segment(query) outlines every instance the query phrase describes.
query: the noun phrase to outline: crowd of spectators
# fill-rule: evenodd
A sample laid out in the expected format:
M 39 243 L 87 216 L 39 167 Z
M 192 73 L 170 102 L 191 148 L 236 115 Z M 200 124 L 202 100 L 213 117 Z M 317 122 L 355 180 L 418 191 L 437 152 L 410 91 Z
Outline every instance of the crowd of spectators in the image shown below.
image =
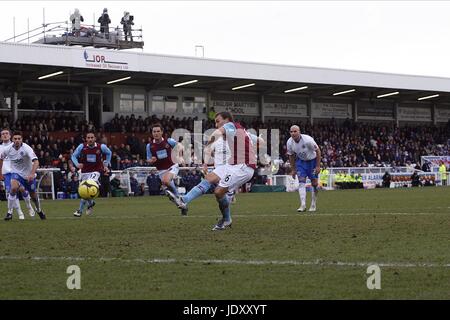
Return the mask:
M 334 120 L 318 122 L 312 125 L 304 121 L 298 122 L 291 119 L 281 120 L 269 120 L 263 123 L 258 119 L 253 121 L 241 121 L 245 127 L 257 130 L 268 129 L 268 138 L 272 129 L 278 129 L 280 133 L 279 146 L 280 163 L 278 173 L 282 174 L 287 170 L 286 142 L 289 137 L 289 129 L 292 124 L 299 124 L 301 132 L 311 135 L 320 146 L 322 153 L 322 163 L 326 167 L 403 166 L 420 163 L 420 157 L 424 155 L 449 155 L 450 124 L 438 127 L 431 125 L 404 126 L 398 127 L 393 124 L 375 124 L 356 122 L 349 120 L 339 123 Z M 91 130 L 97 130 L 97 141 L 108 144 L 113 153 L 111 166 L 111 170 L 121 170 L 135 166 L 146 166 L 146 145 L 151 135 L 150 130 L 152 124 L 161 123 L 165 130 L 166 137 L 170 137 L 172 131 L 178 128 L 184 128 L 192 132 L 195 118 L 177 118 L 165 116 L 159 118 L 154 115 L 146 118 L 131 116 L 116 116 L 101 128 L 95 128 L 93 124 L 82 120 L 69 113 L 38 114 L 32 115 L 24 115 L 14 123 L 6 116 L 0 116 L 2 126 L 25 132 L 24 140 L 35 150 L 42 167 L 57 167 L 68 172 L 70 165 L 70 155 L 82 140 L 82 133 Z M 106 135 L 111 132 L 121 132 L 126 138 L 122 144 L 112 145 L 107 142 Z M 54 138 L 53 132 L 74 132 L 69 138 Z M 210 120 L 202 120 L 202 130 L 213 128 L 215 123 Z M 270 148 L 270 139 L 268 139 L 268 151 Z
M 382 183 L 381 187 L 386 188 L 391 188 L 391 183 L 395 183 L 406 188 L 409 184 L 413 187 L 432 186 L 436 186 L 436 176 L 429 174 L 420 174 L 415 170 L 411 175 L 407 174 L 403 175 L 392 176 L 389 172 L 385 172 L 382 178 Z
M 18 105 L 18 109 L 36 110 L 55 111 L 64 111 L 68 110 L 73 111 L 81 111 L 82 109 L 81 103 L 75 99 L 72 101 L 59 101 L 49 100 L 42 98 L 36 102 L 34 98 L 28 97 L 23 97 Z
M 193 132 L 194 130 L 194 121 L 198 121 L 198 118 L 185 117 L 181 119 L 167 116 L 163 116 L 159 118 L 155 115 L 145 118 L 139 116 L 136 118 L 134 114 L 125 116 L 116 114 L 114 118 L 104 124 L 102 129 L 106 132 L 135 133 L 151 133 L 151 126 L 155 123 L 160 123 L 169 135 L 177 128 L 183 128 Z M 205 120 L 203 122 L 203 127 L 213 127 L 214 124 L 211 122 L 207 124 Z
M 35 135 L 41 135 L 50 132 L 85 132 L 88 130 L 94 130 L 96 129 L 92 121 L 83 120 L 80 114 L 62 112 L 48 113 L 32 112 L 34 113 L 28 113 L 22 114 L 20 118 L 13 123 L 11 115 L 0 115 L 0 122 L 3 127 L 14 128 L 12 129 L 31 133 Z
M 431 154 L 440 155 L 448 153 L 449 126 L 437 127 L 430 125 L 398 127 L 386 124 L 382 125 L 349 121 L 339 124 L 332 120 L 311 125 L 307 123 L 299 123 L 301 131 L 314 137 L 322 149 L 323 161 L 326 166 L 333 167 L 353 167 L 375 165 L 375 166 L 390 165 L 394 162 L 398 165 L 405 165 L 407 161 L 419 162 L 421 155 Z M 70 113 L 38 114 L 24 115 L 11 126 L 11 120 L 4 116 L 0 117 L 3 127 L 11 127 L 15 129 L 31 133 L 35 136 L 57 131 L 68 132 L 85 132 L 89 130 L 96 130 L 100 133 L 120 132 L 127 135 L 127 144 L 116 148 L 120 158 L 125 160 L 124 167 L 139 163 L 144 155 L 146 139 L 139 139 L 135 137 L 134 133 L 146 133 L 150 136 L 151 124 L 158 122 L 162 124 L 168 136 L 177 128 L 184 128 L 192 132 L 195 118 L 177 118 L 165 116 L 158 118 L 154 115 L 146 118 L 132 116 L 121 116 L 117 115 L 102 127 L 96 129 L 93 123 L 81 119 Z M 276 129 L 280 129 L 280 155 L 284 161 L 287 160 L 285 154 L 285 142 L 289 137 L 289 127 L 298 122 L 290 120 L 269 120 L 263 124 L 259 119 L 248 123 L 243 122 L 243 126 L 257 130 L 266 129 Z M 215 127 L 211 120 L 202 120 L 202 126 L 204 130 Z
M 419 163 L 421 156 L 430 154 L 437 155 L 445 155 L 449 153 L 450 125 L 440 127 L 431 125 L 407 126 L 398 127 L 393 124 L 379 124 L 356 122 L 348 119 L 342 123 L 338 123 L 334 120 L 324 121 L 312 124 L 290 120 L 269 120 L 263 123 L 259 119 L 248 122 L 242 121 L 243 126 L 257 130 L 268 129 L 268 137 L 272 129 L 278 129 L 280 133 L 280 156 L 284 163 L 287 161 L 285 143 L 289 137 L 289 129 L 292 124 L 300 124 L 301 132 L 311 135 L 321 147 L 323 164 L 328 167 L 403 166 L 408 162 Z M 155 115 L 144 119 L 140 117 L 136 119 L 133 115 L 128 117 L 116 115 L 114 119 L 104 125 L 104 131 L 137 132 L 135 133 L 149 132 L 152 123 L 161 122 L 169 137 L 174 128 L 185 128 L 193 133 L 193 119 L 189 118 L 180 119 L 172 117 L 164 116 L 159 120 Z M 209 120 L 202 120 L 203 131 L 214 127 L 214 123 Z M 270 150 L 270 141 L 267 149 Z

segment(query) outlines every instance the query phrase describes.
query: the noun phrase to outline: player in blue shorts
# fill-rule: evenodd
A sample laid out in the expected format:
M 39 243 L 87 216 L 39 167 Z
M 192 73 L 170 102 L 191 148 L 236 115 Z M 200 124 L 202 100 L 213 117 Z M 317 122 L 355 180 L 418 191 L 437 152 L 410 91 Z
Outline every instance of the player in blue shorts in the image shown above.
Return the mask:
M 316 202 L 318 190 L 318 175 L 320 171 L 321 156 L 321 152 L 317 144 L 311 136 L 305 134 L 301 134 L 299 126 L 295 125 L 290 128 L 290 137 L 287 142 L 287 154 L 288 154 L 293 177 L 298 176 L 299 184 L 299 192 L 301 205 L 297 211 L 302 212 L 306 210 L 306 179 L 310 178 L 313 189 L 310 210 L 308 211 L 312 212 L 316 211 Z
M 29 193 L 39 216 L 43 220 L 47 218 L 41 208 L 36 188 L 36 171 L 39 165 L 38 159 L 31 147 L 25 143 L 22 142 L 22 134 L 19 132 L 15 132 L 13 136 L 13 143 L 1 152 L 0 157 L 0 173 L 2 169 L 4 160 L 9 158 L 11 165 L 11 187 L 8 196 L 8 201 L 12 207 L 17 198 L 17 193 L 21 186 Z M 0 179 L 2 179 L 3 175 L 0 175 Z
M 8 195 L 11 187 L 11 168 L 10 159 L 6 158 L 3 163 L 2 170 L 2 174 L 4 178 L 3 182 L 5 187 L 6 195 Z M 24 220 L 25 218 L 20 205 L 19 200 L 17 197 L 15 203 L 8 202 L 8 210 L 5 219 L 8 220 L 12 219 L 13 210 L 16 210 L 20 220 Z M 11 139 L 11 134 L 9 128 L 3 128 L 1 131 L 1 135 L 0 154 L 5 150 L 12 144 Z M 30 216 L 34 218 L 35 212 L 31 204 L 31 199 L 28 192 L 21 186 L 20 190 L 29 212 Z

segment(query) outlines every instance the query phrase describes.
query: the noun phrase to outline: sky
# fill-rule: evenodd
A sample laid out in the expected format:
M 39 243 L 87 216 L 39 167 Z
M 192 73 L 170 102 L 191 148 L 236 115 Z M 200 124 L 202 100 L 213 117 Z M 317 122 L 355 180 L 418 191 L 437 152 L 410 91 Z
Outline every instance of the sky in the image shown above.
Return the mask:
M 125 10 L 134 15 L 135 27 L 143 27 L 144 53 L 196 56 L 195 46 L 204 46 L 204 58 L 209 58 L 307 66 L 444 77 L 450 78 L 450 1 L 110 1 L 0 1 L 0 10 L 5 18 L 0 20 L 0 42 L 13 36 L 13 17 L 15 17 L 16 34 L 27 32 L 27 18 L 31 29 L 42 24 L 44 7 L 46 22 L 68 21 L 69 14 L 77 7 L 89 25 L 98 19 L 104 8 L 108 8 L 112 22 L 111 26 L 120 25 L 120 20 Z

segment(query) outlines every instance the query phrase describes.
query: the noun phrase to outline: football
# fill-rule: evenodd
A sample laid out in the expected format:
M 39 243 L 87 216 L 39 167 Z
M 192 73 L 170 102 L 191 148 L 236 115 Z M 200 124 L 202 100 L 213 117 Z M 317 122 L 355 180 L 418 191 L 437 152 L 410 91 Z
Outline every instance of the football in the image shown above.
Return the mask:
M 92 180 L 85 180 L 81 182 L 79 186 L 78 191 L 79 194 L 82 199 L 88 200 L 96 198 L 99 194 L 99 187 L 96 181 Z

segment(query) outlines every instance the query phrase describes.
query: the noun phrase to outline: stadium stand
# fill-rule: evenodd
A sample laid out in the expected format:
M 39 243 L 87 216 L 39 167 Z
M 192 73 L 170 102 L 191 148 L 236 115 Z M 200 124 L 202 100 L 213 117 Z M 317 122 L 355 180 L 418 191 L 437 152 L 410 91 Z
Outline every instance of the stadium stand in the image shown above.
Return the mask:
M 59 176 L 51 167 L 67 175 L 54 191 L 70 194 L 77 182 L 68 178 L 72 167 L 70 156 L 86 131 L 95 129 L 97 141 L 107 144 L 113 152 L 111 170 L 119 175 L 120 182 L 131 190 L 131 175 L 138 174 L 138 185 L 133 181 L 135 193 L 141 193 L 144 172 L 148 177 L 151 170 L 145 161 L 145 145 L 149 142 L 151 125 L 157 122 L 163 126 L 166 139 L 176 129 L 182 128 L 194 133 L 194 122 L 199 120 L 203 131 L 214 127 L 214 113 L 229 110 L 244 127 L 256 130 L 268 129 L 268 137 L 275 128 L 280 132 L 280 138 L 272 141 L 279 144 L 278 155 L 263 156 L 269 165 L 259 164 L 258 173 L 252 181 L 261 185 L 287 185 L 294 182 L 286 178 L 290 171 L 285 148 L 290 126 L 297 123 L 301 131 L 314 137 L 322 151 L 322 168 L 329 168 L 328 180 L 322 178 L 322 185 L 331 188 L 336 187 L 335 177 L 339 172 L 344 180 L 343 187 L 359 184 L 357 176 L 361 175 L 365 189 L 368 182 L 382 184 L 382 175 L 389 169 L 394 184 L 402 182 L 397 173 L 408 173 L 409 180 L 413 171 L 421 168 L 420 179 L 424 180 L 423 172 L 430 172 L 439 186 L 449 170 L 441 174 L 436 173 L 436 164 L 442 159 L 448 167 L 450 161 L 449 150 L 450 124 L 449 79 L 432 77 L 401 75 L 342 70 L 169 56 L 88 48 L 35 44 L 29 45 L 4 42 L 0 45 L 0 119 L 2 126 L 24 131 L 26 141 L 35 149 L 43 169 L 48 168 L 53 176 Z M 194 155 L 185 154 L 184 170 L 196 163 Z M 191 184 L 189 177 L 177 182 L 187 190 Z M 392 98 L 380 98 L 392 89 L 399 92 Z M 51 63 L 42 57 L 53 57 Z M 267 149 L 271 150 L 272 145 L 269 139 Z M 425 162 L 423 156 L 430 156 Z
M 41 168 L 59 168 L 62 173 L 60 179 L 56 185 L 56 192 L 64 192 L 67 198 L 72 194 L 77 182 L 73 180 L 74 170 L 70 157 L 76 147 L 83 141 L 82 133 L 92 129 L 98 132 L 98 140 L 108 145 L 113 152 L 111 170 L 122 170 L 133 167 L 149 167 L 145 160 L 145 146 L 150 137 L 149 129 L 153 123 L 161 122 L 166 129 L 165 136 L 169 137 L 175 128 L 193 129 L 193 118 L 179 118 L 164 116 L 160 118 L 155 115 L 145 118 L 132 116 L 120 116 L 116 114 L 114 118 L 99 128 L 95 128 L 92 123 L 79 119 L 67 112 L 41 115 L 24 115 L 11 125 L 11 119 L 5 115 L 0 117 L 3 127 L 10 127 L 14 130 L 20 130 L 26 133 L 25 140 L 35 151 L 39 159 Z M 340 124 L 330 119 L 313 125 L 307 124 L 300 124 L 302 131 L 315 137 L 321 148 L 324 167 L 387 167 L 410 166 L 420 170 L 420 157 L 426 155 L 445 155 L 449 153 L 449 125 L 439 127 L 426 125 L 398 127 L 394 125 L 378 125 L 347 120 Z M 293 120 L 280 120 L 261 123 L 258 119 L 250 122 L 242 121 L 245 126 L 256 130 L 276 128 L 280 130 L 280 148 L 281 164 L 276 174 L 285 174 L 289 172 L 284 141 L 288 139 L 290 126 L 297 122 Z M 180 179 L 180 186 L 189 190 L 200 177 L 196 172 L 185 172 Z M 213 121 L 203 120 L 204 128 L 213 128 Z M 107 140 L 114 132 L 115 144 Z M 255 177 L 254 181 L 265 181 L 265 177 Z
M 306 124 L 300 124 L 302 131 L 315 137 L 321 147 L 323 156 L 323 163 L 328 167 L 351 167 L 384 166 L 392 165 L 399 166 L 406 166 L 408 162 L 419 163 L 422 155 L 443 155 L 448 154 L 449 150 L 448 138 L 449 126 L 438 127 L 427 125 L 398 127 L 394 125 L 380 125 L 347 120 L 341 125 L 332 120 L 312 125 Z M 189 118 L 182 119 L 164 116 L 160 119 L 154 115 L 145 119 L 132 116 L 117 116 L 99 128 L 95 128 L 92 123 L 76 120 L 70 115 L 49 115 L 44 117 L 36 116 L 25 116 L 15 122 L 12 129 L 31 133 L 27 141 L 36 148 L 37 153 L 44 152 L 45 158 L 43 162 L 45 166 L 49 166 L 62 154 L 70 153 L 76 145 L 82 141 L 80 132 L 98 129 L 100 141 L 108 142 L 105 138 L 107 133 L 116 132 L 121 133 L 114 136 L 124 143 L 109 145 L 115 154 L 113 162 L 114 169 L 123 169 L 132 165 L 133 161 L 135 165 L 142 165 L 145 154 L 145 145 L 150 137 L 149 129 L 153 123 L 161 123 L 166 129 L 166 137 L 169 137 L 175 128 L 184 128 L 188 130 L 193 130 L 193 119 Z M 281 141 L 286 141 L 289 136 L 289 127 L 297 121 L 269 121 L 264 124 L 258 121 L 254 121 L 250 123 L 242 122 L 244 126 L 257 130 L 262 129 L 279 129 Z M 284 143 L 280 143 L 280 153 L 282 160 L 287 161 L 284 148 Z M 62 139 L 58 138 L 60 132 L 71 133 L 71 138 Z M 9 126 L 10 118 L 0 117 L 3 126 Z M 206 129 L 214 127 L 212 122 L 203 120 L 203 124 Z

